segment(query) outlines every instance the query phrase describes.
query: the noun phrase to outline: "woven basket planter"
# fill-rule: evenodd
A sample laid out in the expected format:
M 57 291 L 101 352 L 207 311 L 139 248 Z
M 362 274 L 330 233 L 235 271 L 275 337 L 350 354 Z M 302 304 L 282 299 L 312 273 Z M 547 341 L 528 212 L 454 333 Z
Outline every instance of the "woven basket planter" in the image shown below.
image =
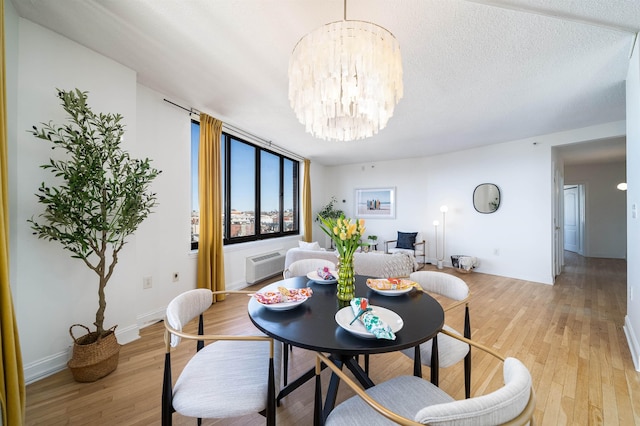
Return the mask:
M 70 327 L 69 332 L 74 341 L 72 358 L 67 364 L 74 378 L 78 382 L 93 382 L 109 374 L 116 369 L 119 360 L 120 344 L 118 344 L 115 333 L 116 326 L 112 327 L 104 337 L 97 337 L 97 332 L 92 332 L 85 326 L 79 324 L 75 324 Z M 87 333 L 77 338 L 73 334 L 73 327 L 81 327 L 85 329 Z
M 458 255 L 452 255 L 451 257 L 452 265 L 455 271 L 460 273 L 467 274 L 471 273 L 477 264 L 477 260 L 474 256 Z M 465 263 L 468 263 L 468 260 L 471 260 L 471 265 L 465 265 Z

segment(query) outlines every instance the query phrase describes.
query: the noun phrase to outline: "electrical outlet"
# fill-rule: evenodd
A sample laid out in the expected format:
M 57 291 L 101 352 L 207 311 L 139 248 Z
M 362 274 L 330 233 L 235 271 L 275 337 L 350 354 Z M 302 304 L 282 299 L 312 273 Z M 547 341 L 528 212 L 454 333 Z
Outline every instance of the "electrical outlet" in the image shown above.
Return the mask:
M 152 288 L 152 277 L 150 276 L 148 276 L 143 278 L 143 289 L 147 289 Z
M 178 272 L 174 272 L 172 275 L 172 278 L 173 282 L 178 282 L 179 280 L 179 274 Z

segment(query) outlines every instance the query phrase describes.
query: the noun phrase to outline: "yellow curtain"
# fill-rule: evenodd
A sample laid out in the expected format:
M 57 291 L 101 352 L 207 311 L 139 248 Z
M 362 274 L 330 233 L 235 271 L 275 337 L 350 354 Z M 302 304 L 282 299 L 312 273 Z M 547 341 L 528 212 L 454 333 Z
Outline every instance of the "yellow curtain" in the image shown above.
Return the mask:
M 303 177 L 302 200 L 302 211 L 304 227 L 303 236 L 304 241 L 308 242 L 312 242 L 312 221 L 313 221 L 311 208 L 311 194 L 310 171 L 310 160 L 304 158 L 304 173 Z
M 199 169 L 199 191 L 200 225 L 198 249 L 198 273 L 197 288 L 209 288 L 213 291 L 225 289 L 222 219 L 221 138 L 222 122 L 203 113 L 200 116 Z M 222 300 L 225 298 L 221 295 L 215 300 Z
M 15 316 L 9 279 L 9 214 L 7 156 L 7 135 L 5 57 L 4 12 L 4 0 L 0 0 L 0 23 L 3 29 L 0 36 L 2 43 L 1 66 L 2 74 L 0 86 L 0 215 L 0 342 L 1 346 L 0 357 L 0 373 L 2 386 L 0 390 L 0 408 L 3 425 L 19 425 L 24 424 L 25 410 L 25 389 L 24 376 L 18 332 Z

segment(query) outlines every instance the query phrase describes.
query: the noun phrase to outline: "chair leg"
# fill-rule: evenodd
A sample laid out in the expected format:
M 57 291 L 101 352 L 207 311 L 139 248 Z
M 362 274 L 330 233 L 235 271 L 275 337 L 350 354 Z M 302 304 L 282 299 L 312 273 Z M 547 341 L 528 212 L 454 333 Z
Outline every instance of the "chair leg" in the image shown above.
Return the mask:
M 283 343 L 283 386 L 286 386 L 288 382 L 288 363 L 289 357 L 288 350 L 289 346 L 287 343 Z M 292 346 L 291 349 L 292 351 Z
M 431 371 L 431 383 L 436 386 L 440 385 L 439 384 L 439 363 L 438 352 L 437 335 L 432 338 L 432 348 Z
M 318 372 L 316 367 L 315 387 L 314 404 L 314 419 L 313 426 L 323 426 L 324 423 L 323 418 L 322 390 L 320 374 Z
M 172 415 L 173 411 L 172 402 L 172 388 L 171 383 L 172 383 L 170 354 L 168 351 L 165 355 L 164 371 L 163 380 L 161 411 L 162 411 L 161 417 L 162 416 L 161 422 L 162 426 L 172 426 Z
M 276 426 L 276 405 L 275 382 L 275 372 L 274 361 L 271 357 L 269 362 L 268 381 L 268 393 L 267 397 L 266 418 L 266 422 L 267 426 Z
M 465 396 L 467 399 L 470 398 L 471 378 L 471 351 L 469 351 L 469 353 L 465 356 L 464 363 L 465 385 Z
M 469 346 L 469 351 L 465 358 L 464 362 L 465 378 L 465 395 L 467 399 L 470 398 L 471 378 L 471 346 Z M 464 337 L 471 340 L 470 316 L 468 303 L 465 308 L 465 316 Z

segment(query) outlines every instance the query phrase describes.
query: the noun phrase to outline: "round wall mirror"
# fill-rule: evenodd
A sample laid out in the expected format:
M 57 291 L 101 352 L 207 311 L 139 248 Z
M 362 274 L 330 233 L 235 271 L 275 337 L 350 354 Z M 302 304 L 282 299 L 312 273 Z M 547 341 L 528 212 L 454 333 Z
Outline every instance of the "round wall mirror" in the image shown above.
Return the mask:
M 480 213 L 486 214 L 495 212 L 499 208 L 500 202 L 500 191 L 496 184 L 484 183 L 476 187 L 473 193 L 473 204 L 475 209 Z

